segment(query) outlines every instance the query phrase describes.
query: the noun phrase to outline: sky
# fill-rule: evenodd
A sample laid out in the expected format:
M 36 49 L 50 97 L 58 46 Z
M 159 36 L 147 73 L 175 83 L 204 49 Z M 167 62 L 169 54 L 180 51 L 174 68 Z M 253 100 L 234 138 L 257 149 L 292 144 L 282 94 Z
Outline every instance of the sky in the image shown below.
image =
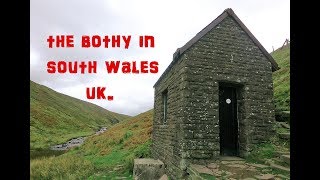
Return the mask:
M 173 53 L 186 43 L 227 8 L 232 8 L 235 13 L 269 53 L 283 45 L 285 39 L 290 39 L 290 0 L 270 0 L 266 1 L 248 0 L 168 0 L 155 1 L 149 0 L 88 0 L 31 0 L 30 7 L 30 80 L 46 86 L 58 92 L 95 104 L 111 111 L 134 116 L 153 108 L 154 96 L 153 86 L 172 60 Z M 121 73 L 113 74 L 108 74 L 105 69 L 104 62 L 109 60 L 130 61 L 158 61 L 159 73 L 151 74 L 125 74 Z M 97 73 L 73 74 L 48 74 L 46 65 L 49 60 L 57 61 L 98 61 Z M 128 49 L 120 48 L 81 48 L 81 39 L 82 35 L 98 35 L 102 36 L 123 35 L 131 35 L 132 38 Z M 74 48 L 48 48 L 47 38 L 51 35 L 74 35 Z M 102 100 L 90 100 L 86 98 L 86 87 L 98 87 L 96 86 L 106 87 L 105 94 L 114 96 L 114 101 Z M 139 35 L 152 35 L 155 39 L 155 48 L 139 48 L 138 39 Z

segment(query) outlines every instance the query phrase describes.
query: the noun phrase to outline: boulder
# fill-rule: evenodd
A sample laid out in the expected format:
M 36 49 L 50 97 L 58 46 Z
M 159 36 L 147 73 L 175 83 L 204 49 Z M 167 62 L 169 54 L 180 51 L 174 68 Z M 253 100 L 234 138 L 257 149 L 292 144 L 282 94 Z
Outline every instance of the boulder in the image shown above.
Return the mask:
M 148 159 L 144 158 L 142 159 L 134 159 L 134 167 L 133 172 L 134 180 L 141 180 L 160 179 L 165 173 L 165 169 L 164 164 L 162 161 L 153 159 Z

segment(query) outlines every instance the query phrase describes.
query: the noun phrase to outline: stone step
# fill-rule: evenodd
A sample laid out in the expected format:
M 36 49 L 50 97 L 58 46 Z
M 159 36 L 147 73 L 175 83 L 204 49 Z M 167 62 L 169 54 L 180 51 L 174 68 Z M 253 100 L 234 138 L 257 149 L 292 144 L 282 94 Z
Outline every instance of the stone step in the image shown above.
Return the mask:
M 187 168 L 187 172 L 189 175 L 188 180 L 203 180 L 203 179 L 200 175 L 201 172 L 203 172 L 203 168 L 202 170 L 203 166 L 201 165 L 192 164 Z M 208 169 L 210 173 L 213 172 L 209 169 Z M 206 172 L 205 174 L 207 174 Z
M 260 164 L 252 163 L 248 163 L 248 165 L 258 168 L 268 168 L 269 166 L 268 165 Z
M 290 129 L 290 125 L 284 122 L 280 122 L 280 124 L 283 128 Z
M 290 122 L 290 111 L 281 111 L 279 112 L 275 112 L 275 117 L 276 121 L 281 122 Z
M 223 161 L 244 161 L 244 159 L 239 157 L 233 156 L 220 156 L 220 160 Z
M 290 168 L 285 167 L 280 165 L 274 164 L 276 163 L 269 162 L 270 167 L 280 170 L 287 171 L 285 172 L 290 172 Z
M 281 160 L 289 165 L 290 165 L 290 155 L 283 155 L 279 158 L 281 158 Z
M 290 178 L 286 176 L 281 174 L 277 174 L 276 177 L 281 178 L 281 180 L 289 180 Z
M 203 165 L 193 164 L 191 164 L 188 169 L 189 169 L 195 173 L 193 174 L 198 174 L 202 173 L 205 174 L 214 175 L 213 171 L 207 167 Z
M 278 133 L 279 138 L 286 140 L 290 140 L 290 133 Z
M 274 155 L 280 158 L 282 155 L 290 155 L 290 152 L 286 151 L 276 151 L 275 150 Z
M 257 178 L 259 180 L 275 180 L 275 176 L 271 174 L 264 174 L 260 175 L 256 175 L 255 178 Z
M 216 163 L 211 163 L 206 166 L 207 167 L 210 169 L 218 169 L 219 167 L 220 166 Z
M 275 164 L 278 165 L 288 168 L 290 168 L 290 165 L 285 162 L 280 158 L 272 158 L 270 162 Z

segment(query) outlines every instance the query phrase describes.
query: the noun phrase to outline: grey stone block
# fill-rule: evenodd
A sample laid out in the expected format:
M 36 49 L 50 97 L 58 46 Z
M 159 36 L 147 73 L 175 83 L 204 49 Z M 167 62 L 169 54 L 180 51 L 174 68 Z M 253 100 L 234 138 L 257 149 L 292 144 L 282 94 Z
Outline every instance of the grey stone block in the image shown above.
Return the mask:
M 164 164 L 162 161 L 153 159 L 134 159 L 134 164 L 133 175 L 135 180 L 152 180 L 150 179 L 156 180 L 161 178 L 165 173 L 165 169 Z

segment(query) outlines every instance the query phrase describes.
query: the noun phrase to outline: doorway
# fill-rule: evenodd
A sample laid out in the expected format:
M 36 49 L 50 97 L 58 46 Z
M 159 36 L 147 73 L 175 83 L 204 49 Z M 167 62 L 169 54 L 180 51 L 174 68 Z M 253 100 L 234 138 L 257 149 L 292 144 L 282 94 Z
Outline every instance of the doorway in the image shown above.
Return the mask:
M 233 156 L 237 156 L 239 155 L 238 150 L 238 132 L 237 109 L 237 96 L 236 92 L 237 92 L 235 87 L 220 85 L 219 88 L 219 113 L 220 145 L 220 155 Z

